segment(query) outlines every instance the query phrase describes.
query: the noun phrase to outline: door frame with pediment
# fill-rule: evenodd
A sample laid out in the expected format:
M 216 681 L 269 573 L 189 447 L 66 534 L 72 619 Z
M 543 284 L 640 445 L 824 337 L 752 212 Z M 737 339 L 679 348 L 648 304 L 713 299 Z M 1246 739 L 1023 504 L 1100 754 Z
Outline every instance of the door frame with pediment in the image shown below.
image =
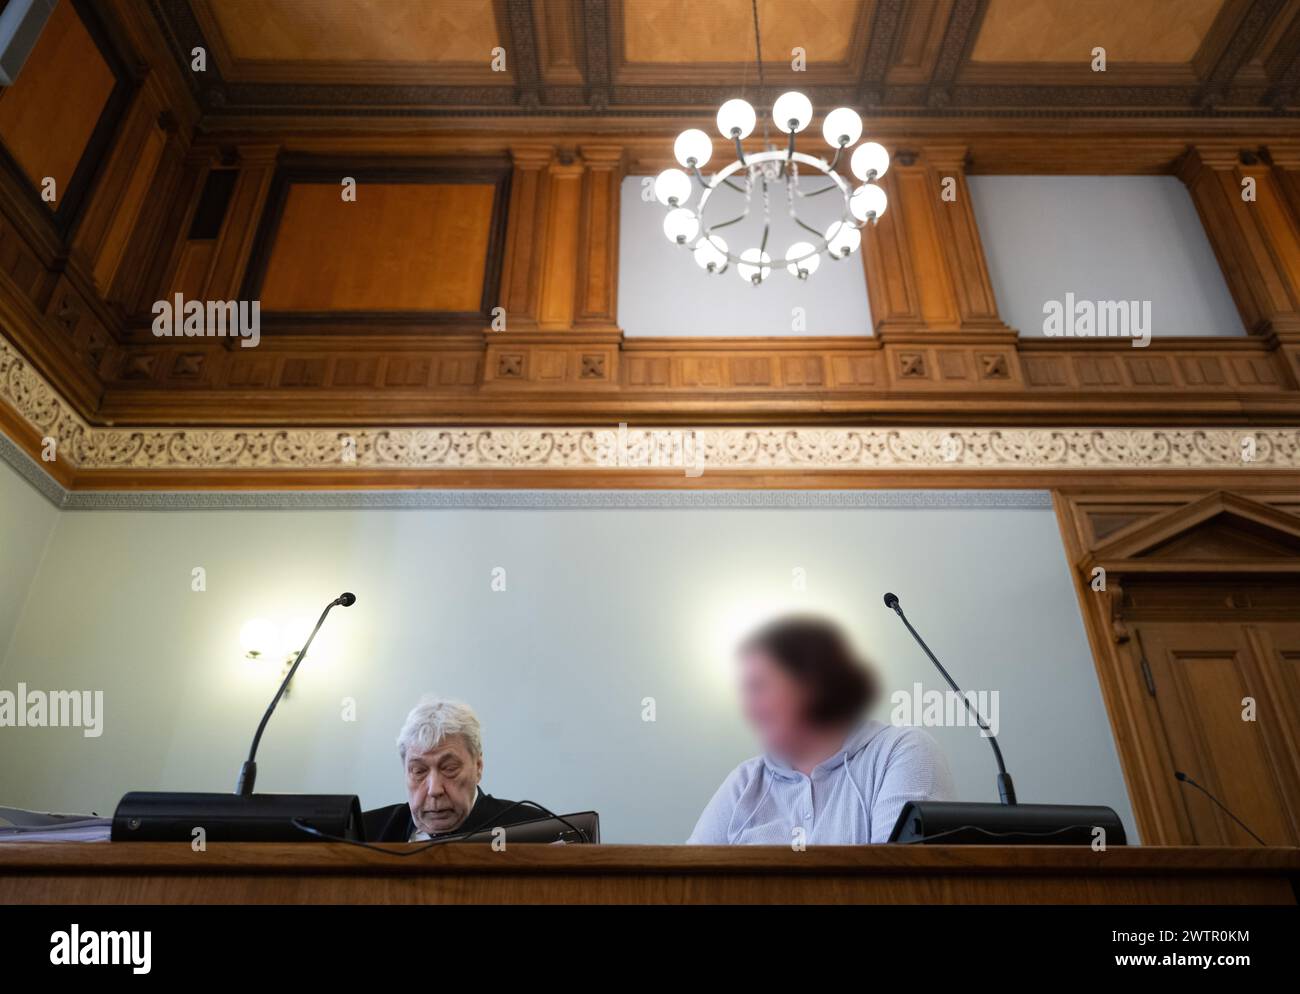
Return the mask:
M 1135 610 L 1126 590 L 1154 583 L 1219 584 L 1241 589 L 1246 618 L 1250 616 L 1249 591 L 1300 584 L 1300 489 L 1227 492 L 1184 489 L 1154 489 L 1144 492 L 1083 489 L 1055 491 L 1053 495 L 1070 567 L 1140 835 L 1145 844 L 1186 845 L 1197 844 L 1181 791 L 1188 790 L 1174 779 L 1165 728 L 1153 694 L 1151 672 L 1129 619 Z M 1290 754 L 1287 775 L 1300 778 L 1300 757 Z M 1207 529 L 1216 530 L 1215 541 L 1206 544 Z M 1284 747 L 1295 753 L 1293 738 Z

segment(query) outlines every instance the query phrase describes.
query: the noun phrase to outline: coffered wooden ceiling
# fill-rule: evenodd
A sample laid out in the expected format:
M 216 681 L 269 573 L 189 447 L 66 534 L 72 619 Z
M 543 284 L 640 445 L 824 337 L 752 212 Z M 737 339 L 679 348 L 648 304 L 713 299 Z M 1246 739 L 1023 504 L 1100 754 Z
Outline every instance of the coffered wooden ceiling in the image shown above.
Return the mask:
M 415 82 L 513 85 L 509 74 L 483 72 L 493 49 L 502 43 L 493 0 L 453 0 L 439 4 L 425 0 L 192 0 L 190 6 L 219 63 L 222 78 L 240 82 Z
M 274 117 L 453 115 L 612 117 L 670 116 L 744 92 L 759 102 L 751 0 L 148 0 L 209 121 Z M 878 115 L 1003 116 L 1082 114 L 1149 116 L 1295 114 L 1300 108 L 1300 0 L 757 0 L 767 89 L 798 85 L 820 105 L 845 102 Z M 201 44 L 213 56 L 205 73 L 189 73 L 190 51 Z M 791 69 L 796 47 L 806 52 L 806 72 Z M 1106 49 L 1106 71 L 1093 71 L 1093 52 Z M 495 48 L 505 51 L 505 71 L 494 70 L 491 57 Z

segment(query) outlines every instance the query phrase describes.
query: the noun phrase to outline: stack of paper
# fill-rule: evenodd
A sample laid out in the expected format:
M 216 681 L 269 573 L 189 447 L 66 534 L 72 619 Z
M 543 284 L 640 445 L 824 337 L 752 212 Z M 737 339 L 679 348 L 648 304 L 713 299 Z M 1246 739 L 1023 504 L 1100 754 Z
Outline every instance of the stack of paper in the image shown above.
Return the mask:
M 96 842 L 109 840 L 111 831 L 111 819 L 90 814 L 66 814 L 44 813 L 0 806 L 0 842 Z

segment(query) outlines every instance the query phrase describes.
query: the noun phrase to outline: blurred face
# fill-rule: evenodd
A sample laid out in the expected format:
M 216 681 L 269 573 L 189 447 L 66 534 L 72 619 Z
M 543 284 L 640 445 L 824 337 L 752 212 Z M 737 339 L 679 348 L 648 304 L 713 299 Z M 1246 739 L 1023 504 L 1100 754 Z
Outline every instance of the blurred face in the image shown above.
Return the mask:
M 449 832 L 460 826 L 469 813 L 474 802 L 483 767 L 482 757 L 473 757 L 462 735 L 447 737 L 430 751 L 419 755 L 408 754 L 406 761 L 408 800 L 414 823 L 423 831 L 433 834 Z
M 741 701 L 744 715 L 757 734 L 767 752 L 780 756 L 792 755 L 809 734 L 809 727 L 805 719 L 807 698 L 805 690 L 767 654 L 761 651 L 747 651 L 739 655 Z

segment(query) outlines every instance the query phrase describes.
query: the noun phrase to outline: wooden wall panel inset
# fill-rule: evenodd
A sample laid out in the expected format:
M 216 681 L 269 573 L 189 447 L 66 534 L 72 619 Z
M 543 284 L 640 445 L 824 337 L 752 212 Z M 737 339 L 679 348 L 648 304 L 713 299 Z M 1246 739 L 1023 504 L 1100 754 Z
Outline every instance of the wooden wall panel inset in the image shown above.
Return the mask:
M 574 326 L 612 328 L 617 327 L 617 300 L 620 193 L 623 176 L 623 149 L 619 146 L 584 146 L 581 150 L 585 170 L 583 178 L 581 214 L 581 238 Z
M 500 301 L 507 313 L 507 331 L 554 330 L 617 331 L 617 282 L 620 187 L 624 172 L 624 149 L 618 145 L 585 145 L 577 153 L 539 144 L 512 148 L 513 176 Z
M 934 145 L 915 150 L 894 150 L 894 163 L 879 183 L 890 198 L 886 213 L 864 232 L 864 262 L 876 333 L 927 331 L 972 331 L 1005 333 L 1009 330 L 999 316 L 965 176 L 967 149 L 964 145 Z
M 149 77 L 135 92 L 112 138 L 111 148 L 96 176 L 93 192 L 79 218 L 72 245 L 87 260 L 99 297 L 128 309 L 152 249 L 152 240 L 159 235 L 158 216 L 166 213 L 177 161 L 183 157 L 182 139 L 167 106 L 167 96 L 156 77 Z
M 157 134 L 161 141 L 157 164 L 150 175 L 140 208 L 136 213 L 124 253 L 117 266 L 108 295 L 128 314 L 151 312 L 159 290 L 155 267 L 159 252 L 169 245 L 177 199 L 183 188 L 186 137 L 182 136 L 173 119 L 161 116 Z
M 1300 218 L 1278 177 L 1286 172 L 1285 166 L 1274 169 L 1252 157 L 1246 163 L 1238 146 L 1205 144 L 1190 149 L 1180 165 L 1179 174 L 1189 190 L 1247 330 L 1256 333 L 1276 332 L 1294 334 L 1300 331 Z M 1242 196 L 1248 182 L 1254 187 L 1254 200 Z
M 538 325 L 542 329 L 557 330 L 570 328 L 573 324 L 576 292 L 578 284 L 577 276 L 584 166 L 579 162 L 552 162 L 548 170 L 548 218 L 545 231 L 545 256 L 541 276 L 541 294 Z
M 940 244 L 945 247 L 956 303 L 963 327 L 982 325 L 1000 329 L 1004 327 L 999 315 L 973 209 L 973 204 L 966 178 L 965 165 L 968 149 L 961 145 L 948 146 L 927 146 L 924 155 L 933 173 L 934 186 L 942 192 L 946 184 L 953 196 L 949 201 L 940 198 L 937 213 Z
M 153 302 L 164 297 L 171 297 L 184 285 L 192 290 L 184 295 L 195 300 L 201 296 L 211 258 L 212 239 L 207 241 L 207 254 L 200 266 L 192 255 L 186 262 L 184 281 L 180 275 L 182 260 L 189 246 L 188 234 L 211 163 L 209 151 L 178 148 L 170 158 L 169 167 L 173 175 L 166 199 L 162 202 L 156 243 L 147 261 L 141 265 L 138 275 L 139 290 L 135 299 L 134 313 L 151 312 Z
M 93 274 L 96 285 L 106 299 L 112 298 L 113 283 L 128 248 L 128 241 L 133 237 L 157 168 L 160 164 L 168 138 L 160 128 L 153 126 L 148 129 L 134 156 L 135 166 L 124 189 L 119 211 L 115 215 L 95 255 Z
M 908 230 L 908 242 L 911 249 L 911 262 L 920 278 L 915 281 L 920 316 L 927 327 L 952 327 L 959 321 L 952 281 L 944 261 L 935 202 L 940 192 L 925 166 L 900 166 L 895 171 L 893 186 L 895 215 Z M 886 221 L 893 212 L 887 211 L 882 221 Z
M 1268 695 L 1268 679 L 1285 680 L 1284 661 L 1261 651 L 1249 636 L 1254 626 L 1196 621 L 1197 611 L 1187 606 L 1176 621 L 1135 623 L 1157 690 L 1155 701 L 1174 764 L 1209 789 L 1271 845 L 1296 845 L 1300 840 L 1300 810 L 1295 810 L 1293 783 L 1300 758 L 1271 755 L 1271 733 L 1300 724 L 1300 714 L 1286 695 Z M 1253 846 L 1255 840 L 1194 789 L 1183 796 L 1194 839 L 1200 845 Z M 1262 721 L 1242 721 L 1242 701 L 1248 698 L 1264 701 Z M 1293 651 L 1300 642 L 1300 625 L 1273 624 L 1269 627 L 1284 634 L 1286 647 Z M 1167 611 L 1179 612 L 1178 591 Z
M 183 245 L 169 291 L 168 297 L 180 292 L 184 298 L 195 300 L 204 299 L 204 292 L 215 249 L 215 240 L 190 240 Z
M 923 328 L 924 322 L 920 310 L 909 251 L 907 230 L 888 212 L 874 227 L 869 227 L 863 236 L 862 254 L 874 327 L 877 334 L 884 328 Z M 891 199 L 896 195 L 895 182 L 887 176 L 883 185 Z
M 60 200 L 65 194 L 118 80 L 69 0 L 57 5 L 13 86 L 0 89 L 0 142 L 38 189 L 46 176 L 54 178 Z M 48 205 L 53 211 L 59 204 Z
M 555 150 L 550 146 L 520 146 L 511 149 L 513 167 L 499 303 L 505 309 L 508 330 L 525 330 L 536 327 L 540 311 L 541 285 L 549 207 L 550 177 L 549 166 Z
M 290 187 L 259 297 L 266 311 L 434 311 L 469 312 L 479 310 L 491 237 L 495 187 L 490 184 L 360 184 L 356 202 L 343 202 L 340 184 L 293 183 Z
M 238 297 L 259 227 L 258 221 L 266 207 L 274 175 L 279 148 L 274 145 L 239 146 L 237 151 L 239 172 L 214 249 L 212 262 L 204 292 L 206 299 L 229 300 Z
M 1300 220 L 1300 143 L 1290 142 L 1277 142 L 1268 144 L 1267 150 L 1269 158 L 1274 168 L 1274 173 L 1280 193 L 1292 217 Z

